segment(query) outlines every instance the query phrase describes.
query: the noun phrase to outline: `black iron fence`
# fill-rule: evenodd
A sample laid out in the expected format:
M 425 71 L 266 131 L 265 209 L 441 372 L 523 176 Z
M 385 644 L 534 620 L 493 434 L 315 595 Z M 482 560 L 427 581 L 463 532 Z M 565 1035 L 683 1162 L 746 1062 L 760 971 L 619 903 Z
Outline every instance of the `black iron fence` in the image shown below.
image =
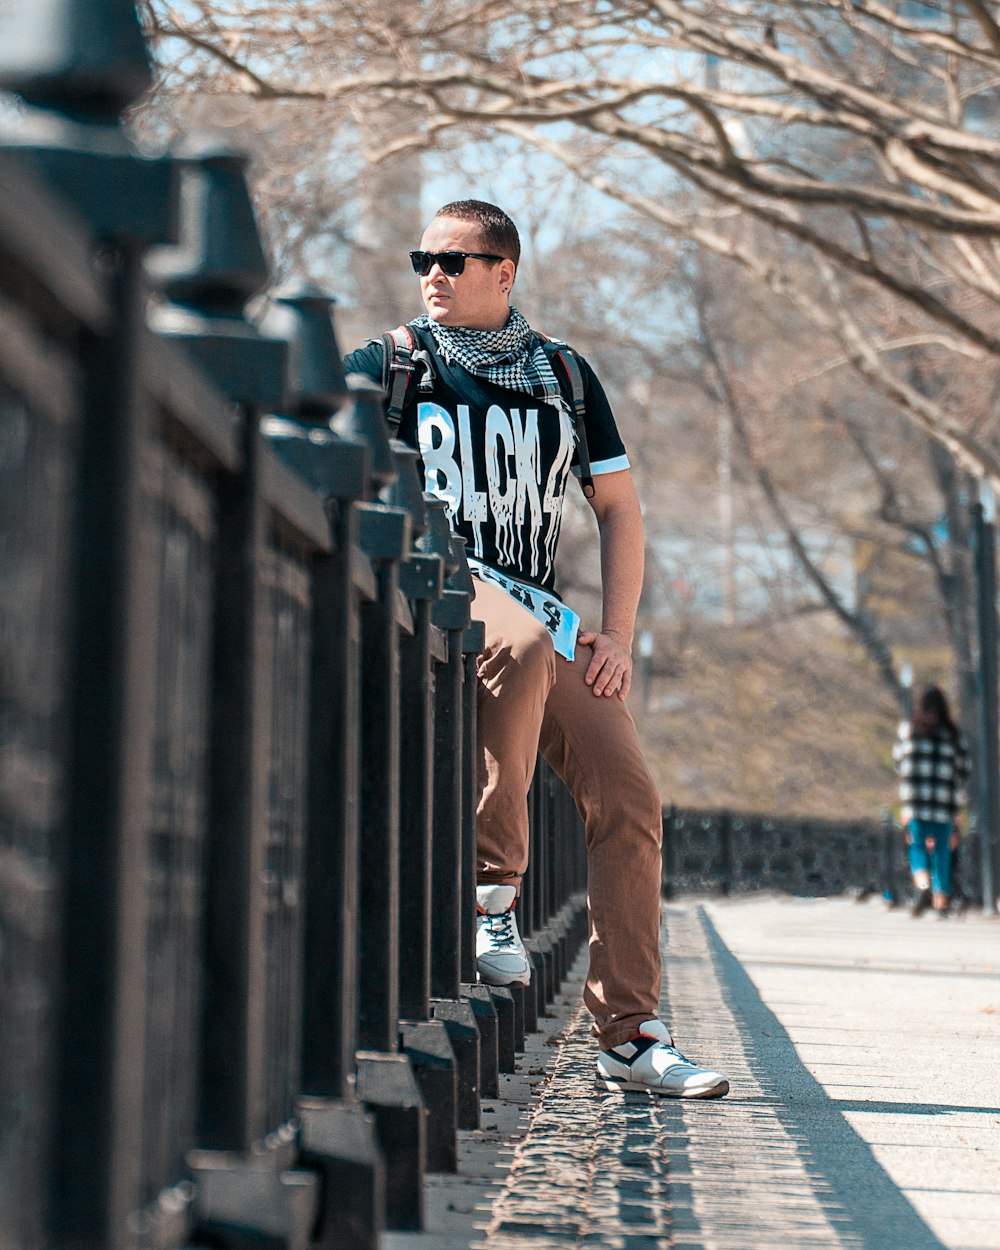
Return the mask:
M 20 41 L 0 46 L 0 81 L 52 110 L 37 139 L 31 118 L 0 154 L 0 935 L 0 1245 L 27 1250 L 179 1250 L 194 1247 L 376 1247 L 382 1227 L 420 1228 L 423 1173 L 455 1168 L 457 1131 L 478 1126 L 480 1110 L 553 997 L 585 924 L 583 838 L 566 792 L 542 769 L 532 797 L 532 865 L 520 911 L 536 974 L 531 988 L 492 989 L 474 983 L 474 661 L 481 644 L 462 544 L 450 535 L 442 506 L 422 494 L 413 452 L 387 439 L 378 390 L 342 377 L 328 298 L 301 286 L 270 292 L 253 320 L 244 311 L 269 285 L 240 159 L 213 149 L 149 161 L 136 156 L 118 130 L 119 111 L 145 83 L 141 41 L 130 4 L 25 8 Z M 56 12 L 78 35 L 59 41 L 43 28 Z
M 908 897 L 911 886 L 903 831 L 886 811 L 880 821 L 837 821 L 783 818 L 721 810 L 696 810 L 671 807 L 664 811 L 663 883 L 666 897 L 689 893 L 737 894 L 763 890 L 783 891 L 801 896 L 825 896 L 848 893 L 859 897 L 877 893 L 896 903 Z M 956 894 L 970 902 L 982 903 L 981 859 L 978 835 L 963 836 L 956 858 Z

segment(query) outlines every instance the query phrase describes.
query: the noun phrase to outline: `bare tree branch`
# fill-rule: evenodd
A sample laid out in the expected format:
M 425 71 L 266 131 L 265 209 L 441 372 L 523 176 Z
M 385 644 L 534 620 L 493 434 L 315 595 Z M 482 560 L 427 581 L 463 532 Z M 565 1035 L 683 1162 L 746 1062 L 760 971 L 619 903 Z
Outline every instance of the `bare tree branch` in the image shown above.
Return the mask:
M 891 650 L 868 617 L 849 608 L 809 553 L 783 502 L 774 480 L 765 463 L 756 455 L 747 422 L 705 317 L 704 307 L 698 307 L 701 346 L 717 380 L 722 399 L 747 460 L 752 466 L 758 483 L 771 511 L 784 533 L 796 561 L 819 595 L 822 602 L 841 622 L 860 644 L 875 665 L 883 681 L 898 699 L 902 700 L 902 687 L 893 662 Z
M 1000 27 L 990 11 L 990 7 L 981 0 L 964 0 L 967 6 L 984 32 L 994 52 L 1000 55 Z

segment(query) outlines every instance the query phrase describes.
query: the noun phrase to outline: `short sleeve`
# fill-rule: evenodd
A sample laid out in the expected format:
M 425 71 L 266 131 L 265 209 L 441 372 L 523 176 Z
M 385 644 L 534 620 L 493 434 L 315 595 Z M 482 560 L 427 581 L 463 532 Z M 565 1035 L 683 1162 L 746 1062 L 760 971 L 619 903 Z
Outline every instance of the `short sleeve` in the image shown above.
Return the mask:
M 384 348 L 381 339 L 368 343 L 345 356 L 343 362 L 345 373 L 352 373 L 361 374 L 381 385 L 382 381 L 384 357 Z
M 578 356 L 582 374 L 586 407 L 585 420 L 588 453 L 592 474 L 596 476 L 624 470 L 630 468 L 630 463 L 607 397 L 603 387 L 590 365 L 583 357 Z M 580 475 L 578 455 L 575 453 L 571 469 L 576 476 Z

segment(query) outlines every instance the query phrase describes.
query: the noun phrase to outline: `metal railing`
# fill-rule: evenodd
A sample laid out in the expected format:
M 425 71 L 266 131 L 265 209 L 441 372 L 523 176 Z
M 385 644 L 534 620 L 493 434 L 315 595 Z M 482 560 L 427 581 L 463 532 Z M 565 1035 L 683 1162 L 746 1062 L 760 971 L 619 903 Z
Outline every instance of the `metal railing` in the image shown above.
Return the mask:
M 585 924 L 583 842 L 573 804 L 544 768 L 532 794 L 532 858 L 521 911 L 536 972 L 531 988 L 492 989 L 474 983 L 475 660 L 482 642 L 461 542 L 450 536 L 443 506 L 422 494 L 414 453 L 386 437 L 380 391 L 342 376 L 328 298 L 303 286 L 268 293 L 261 317 L 245 315 L 270 282 L 239 157 L 211 149 L 143 160 L 123 140 L 118 115 L 146 81 L 141 40 L 131 6 L 108 2 L 25 9 L 18 42 L 0 46 L 0 83 L 52 111 L 41 130 L 31 120 L 0 152 L 0 639 L 3 772 L 0 782 L 0 1246 L 29 1250 L 179 1250 L 194 1247 L 376 1247 L 382 1227 L 420 1228 L 425 1171 L 455 1168 L 458 1130 L 472 1127 L 556 991 Z M 45 28 L 55 12 L 78 32 L 68 43 Z
M 666 898 L 688 893 L 739 894 L 762 890 L 782 891 L 803 896 L 826 896 L 847 893 L 860 897 L 881 893 L 890 903 L 904 900 L 911 893 L 910 874 L 902 830 L 886 808 L 879 821 L 833 821 L 810 818 L 777 818 L 758 813 L 671 808 L 664 809 L 663 885 Z M 981 856 L 978 834 L 963 836 L 955 867 L 960 863 L 956 886 L 965 902 L 982 902 Z

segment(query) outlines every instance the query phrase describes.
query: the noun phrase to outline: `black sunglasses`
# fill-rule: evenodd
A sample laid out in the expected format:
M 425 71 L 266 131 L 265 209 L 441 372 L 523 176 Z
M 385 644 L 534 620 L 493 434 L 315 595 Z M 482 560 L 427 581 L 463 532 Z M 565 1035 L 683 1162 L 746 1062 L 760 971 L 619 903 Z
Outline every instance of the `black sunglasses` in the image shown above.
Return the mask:
M 456 277 L 464 272 L 466 258 L 481 259 L 485 261 L 498 262 L 505 259 L 498 255 L 461 251 L 428 252 L 416 250 L 409 253 L 412 266 L 415 273 L 420 276 L 426 276 L 435 263 L 439 264 L 444 274 L 450 277 Z

